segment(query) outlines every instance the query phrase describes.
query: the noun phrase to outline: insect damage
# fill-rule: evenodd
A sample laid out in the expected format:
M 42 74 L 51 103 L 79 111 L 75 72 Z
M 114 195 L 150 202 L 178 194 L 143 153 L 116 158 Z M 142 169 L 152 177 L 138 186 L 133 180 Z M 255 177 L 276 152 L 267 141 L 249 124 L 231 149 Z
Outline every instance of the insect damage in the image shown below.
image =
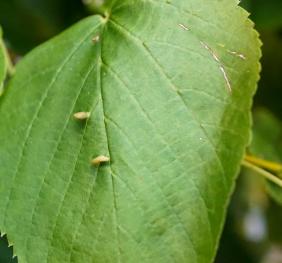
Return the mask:
M 73 115 L 75 119 L 80 120 L 85 120 L 91 117 L 89 116 L 91 115 L 90 112 L 78 112 Z
M 105 163 L 110 161 L 110 158 L 106 156 L 101 155 L 95 158 L 91 161 L 92 165 L 96 165 L 95 166 L 102 164 L 100 163 Z

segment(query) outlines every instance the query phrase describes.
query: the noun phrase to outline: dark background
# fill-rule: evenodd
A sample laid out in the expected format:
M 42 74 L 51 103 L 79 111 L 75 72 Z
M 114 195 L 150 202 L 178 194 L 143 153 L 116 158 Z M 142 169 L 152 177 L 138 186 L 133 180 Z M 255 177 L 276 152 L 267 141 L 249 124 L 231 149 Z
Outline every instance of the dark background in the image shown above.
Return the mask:
M 254 175 L 244 171 L 239 178 L 236 190 L 229 208 L 227 219 L 216 260 L 216 263 L 282 263 L 282 208 L 267 195 L 260 178 Z M 80 19 L 90 14 L 81 0 L 0 0 L 0 24 L 3 28 L 5 40 L 12 57 L 15 61 L 39 44 L 49 39 Z M 282 0 L 242 0 L 241 5 L 249 11 L 263 42 L 262 72 L 258 92 L 255 98 L 254 110 L 265 108 L 282 121 Z M 0 240 L 0 263 L 16 263 L 16 259 L 12 259 L 12 248 L 7 248 L 7 241 L 5 237 Z

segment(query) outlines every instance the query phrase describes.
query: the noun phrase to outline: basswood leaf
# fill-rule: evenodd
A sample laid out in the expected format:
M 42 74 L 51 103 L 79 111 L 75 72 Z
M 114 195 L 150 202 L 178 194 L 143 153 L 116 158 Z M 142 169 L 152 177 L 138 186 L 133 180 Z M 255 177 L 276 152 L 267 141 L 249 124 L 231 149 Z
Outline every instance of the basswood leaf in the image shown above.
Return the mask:
M 20 263 L 61 262 L 211 262 L 214 258 L 224 220 L 226 209 L 250 134 L 250 108 L 259 72 L 260 43 L 246 12 L 238 6 L 236 0 L 210 1 L 199 0 L 149 1 L 117 0 L 106 4 L 106 17 L 98 15 L 87 18 L 64 33 L 33 51 L 18 64 L 16 76 L 10 81 L 9 90 L 0 103 L 0 228 L 3 233 L 7 233 Z M 79 112 L 90 112 L 90 117 L 83 120 L 74 119 L 74 114 Z M 103 156 L 109 161 L 91 165 L 94 159 Z

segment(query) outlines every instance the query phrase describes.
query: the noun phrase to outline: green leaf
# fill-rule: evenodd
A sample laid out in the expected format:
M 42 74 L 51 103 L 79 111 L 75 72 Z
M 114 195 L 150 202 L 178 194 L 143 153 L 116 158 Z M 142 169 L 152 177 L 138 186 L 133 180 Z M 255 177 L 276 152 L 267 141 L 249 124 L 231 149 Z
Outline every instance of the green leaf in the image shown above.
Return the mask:
M 260 109 L 255 112 L 254 117 L 253 138 L 252 143 L 249 150 L 254 154 L 259 157 L 273 162 L 282 163 L 282 125 L 280 121 L 270 112 L 264 109 Z M 267 181 L 266 182 L 266 188 L 271 197 L 277 202 L 282 205 L 282 188 Z M 282 178 L 282 173 L 277 175 Z
M 18 64 L 16 74 L 9 84 L 9 90 L 0 103 L 0 230 L 7 234 L 20 263 L 57 262 L 172 262 L 211 262 L 214 257 L 223 225 L 227 206 L 250 135 L 250 110 L 259 72 L 260 43 L 246 12 L 237 5 L 237 1 L 226 0 L 222 1 L 150 1 L 116 0 L 108 4 L 105 16 L 98 15 L 87 18 L 66 32 L 33 51 Z M 102 155 L 111 159 L 97 166 L 91 164 L 91 160 Z M 90 119 L 78 120 L 72 116 L 78 112 L 91 112 Z

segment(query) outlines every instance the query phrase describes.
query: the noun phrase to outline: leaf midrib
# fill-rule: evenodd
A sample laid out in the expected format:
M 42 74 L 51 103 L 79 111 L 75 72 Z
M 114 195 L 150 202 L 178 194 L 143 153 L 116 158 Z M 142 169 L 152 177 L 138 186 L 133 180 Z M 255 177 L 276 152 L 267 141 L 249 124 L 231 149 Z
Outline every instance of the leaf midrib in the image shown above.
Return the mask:
M 111 165 L 111 155 L 112 157 L 108 133 L 108 129 L 107 124 L 105 120 L 105 107 L 104 103 L 105 103 L 103 86 L 102 85 L 102 66 L 103 58 L 102 60 L 103 40 L 104 35 L 103 37 L 105 31 L 106 23 L 105 23 L 100 33 L 101 37 L 100 46 L 99 44 L 98 53 L 97 69 L 98 67 L 97 74 L 97 86 L 99 87 L 101 100 L 103 116 L 103 122 L 106 140 L 107 145 L 108 153 L 110 159 L 108 164 L 110 169 L 112 186 L 113 196 L 113 202 L 115 226 L 116 242 L 117 257 L 118 263 L 120 263 L 121 257 L 121 252 L 119 238 L 119 229 L 117 210 L 118 210 L 116 194 L 116 189 L 115 185 L 114 176 Z

